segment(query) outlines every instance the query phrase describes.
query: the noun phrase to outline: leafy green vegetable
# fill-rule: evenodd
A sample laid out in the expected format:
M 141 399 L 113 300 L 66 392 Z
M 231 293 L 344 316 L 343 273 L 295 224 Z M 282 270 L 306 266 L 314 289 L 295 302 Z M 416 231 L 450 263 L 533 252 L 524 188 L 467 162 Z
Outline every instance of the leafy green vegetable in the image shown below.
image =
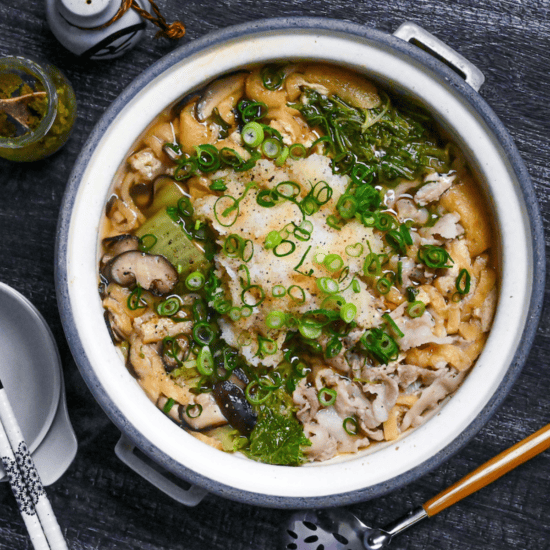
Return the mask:
M 337 96 L 326 97 L 314 90 L 306 88 L 299 102 L 291 105 L 302 114 L 309 126 L 319 128 L 330 138 L 333 148 L 333 167 L 336 172 L 348 173 L 356 166 L 375 168 L 379 181 L 390 182 L 401 176 L 411 180 L 420 175 L 426 167 L 441 169 L 450 161 L 448 151 L 440 146 L 436 136 L 429 126 L 430 122 L 419 110 L 403 106 L 395 107 L 386 94 L 382 94 L 383 101 L 379 107 L 365 111 L 348 104 Z
M 261 411 L 258 421 L 250 437 L 250 447 L 244 451 L 250 458 L 261 462 L 282 465 L 299 465 L 305 460 L 301 446 L 311 446 L 310 440 L 305 437 L 302 427 L 296 418 L 279 414 L 269 408 L 265 407 Z

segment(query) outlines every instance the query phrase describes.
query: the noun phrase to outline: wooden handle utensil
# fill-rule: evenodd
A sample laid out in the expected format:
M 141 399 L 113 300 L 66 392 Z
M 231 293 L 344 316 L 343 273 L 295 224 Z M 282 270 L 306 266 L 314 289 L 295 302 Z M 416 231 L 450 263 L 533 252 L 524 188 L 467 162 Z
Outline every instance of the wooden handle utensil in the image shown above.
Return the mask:
M 431 517 L 466 497 L 491 483 L 513 469 L 550 447 L 550 423 L 541 429 L 485 463 L 453 485 L 426 502 L 423 507 L 427 514 Z

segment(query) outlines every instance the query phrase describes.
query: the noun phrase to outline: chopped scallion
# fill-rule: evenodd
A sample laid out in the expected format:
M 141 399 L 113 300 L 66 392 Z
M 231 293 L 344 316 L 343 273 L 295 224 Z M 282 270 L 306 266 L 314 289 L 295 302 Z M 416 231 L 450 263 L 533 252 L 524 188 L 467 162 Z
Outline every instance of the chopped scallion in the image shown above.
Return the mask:
M 333 405 L 336 401 L 337 397 L 337 391 L 333 389 L 327 388 L 326 387 L 321 389 L 318 393 L 318 400 L 320 404 L 324 407 L 328 407 Z
M 343 321 L 347 323 L 351 323 L 354 319 L 357 313 L 357 307 L 352 303 L 345 303 L 340 310 L 340 316 Z
M 185 280 L 185 285 L 188 289 L 193 291 L 201 289 L 205 283 L 205 277 L 200 271 L 195 271 L 187 276 Z

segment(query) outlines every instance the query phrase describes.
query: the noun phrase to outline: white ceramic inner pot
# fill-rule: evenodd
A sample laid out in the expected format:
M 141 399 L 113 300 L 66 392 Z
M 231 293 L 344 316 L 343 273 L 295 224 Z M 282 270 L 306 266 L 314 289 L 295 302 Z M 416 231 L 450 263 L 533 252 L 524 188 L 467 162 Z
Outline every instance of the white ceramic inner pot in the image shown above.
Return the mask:
M 75 167 L 62 212 L 58 250 L 59 260 L 57 277 L 60 307 L 68 339 L 83 376 L 105 411 L 123 432 L 150 457 L 179 476 L 223 496 L 262 505 L 298 507 L 344 504 L 382 494 L 425 473 L 463 445 L 487 420 L 517 374 L 533 336 L 523 331 L 538 318 L 538 309 L 533 304 L 535 263 L 542 265 L 540 247 L 531 234 L 540 230 L 537 210 L 526 174 L 512 143 L 486 104 L 452 71 L 417 48 L 394 37 L 351 24 L 326 20 L 270 20 L 221 31 L 174 52 L 152 67 L 124 92 L 99 123 Z M 374 452 L 366 452 L 320 464 L 297 467 L 272 466 L 215 450 L 186 433 L 157 409 L 130 375 L 109 337 L 98 292 L 98 231 L 114 175 L 138 136 L 164 108 L 218 76 L 244 66 L 275 60 L 308 60 L 335 63 L 362 73 L 377 84 L 421 102 L 465 153 L 471 167 L 484 188 L 494 213 L 500 252 L 500 296 L 494 324 L 482 355 L 459 390 L 428 422 L 405 437 Z

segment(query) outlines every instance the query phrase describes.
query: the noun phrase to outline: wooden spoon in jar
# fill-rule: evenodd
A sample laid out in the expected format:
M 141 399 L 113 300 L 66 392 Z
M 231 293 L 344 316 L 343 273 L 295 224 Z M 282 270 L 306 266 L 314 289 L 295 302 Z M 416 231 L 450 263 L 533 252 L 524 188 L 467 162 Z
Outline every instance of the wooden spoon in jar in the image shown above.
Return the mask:
M 423 519 L 431 517 L 496 480 L 502 476 L 550 447 L 550 424 L 504 451 L 422 505 L 411 511 L 405 516 L 381 529 L 367 526 L 354 515 L 344 509 L 329 509 L 317 511 L 296 512 L 286 524 L 283 534 L 283 549 L 288 550 L 315 550 L 321 546 L 326 550 L 379 550 L 389 545 L 393 537 L 402 532 Z
M 3 112 L 10 116 L 26 130 L 29 130 L 29 122 L 32 115 L 28 107 L 28 102 L 33 99 L 43 97 L 47 94 L 44 90 L 10 98 L 0 99 L 0 112 Z

